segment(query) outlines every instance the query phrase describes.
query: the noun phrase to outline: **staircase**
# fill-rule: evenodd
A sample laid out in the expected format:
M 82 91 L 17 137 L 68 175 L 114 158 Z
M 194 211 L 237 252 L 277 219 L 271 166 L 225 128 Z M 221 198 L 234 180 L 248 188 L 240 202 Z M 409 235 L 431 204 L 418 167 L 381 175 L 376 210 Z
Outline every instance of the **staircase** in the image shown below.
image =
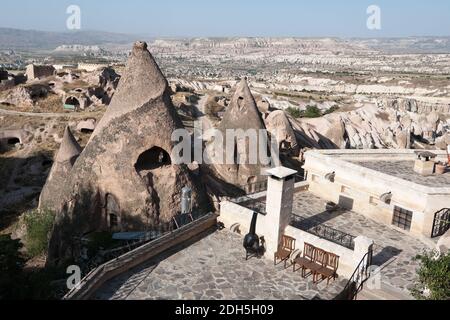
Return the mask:
M 390 285 L 382 283 L 380 289 L 372 289 L 365 285 L 361 292 L 358 293 L 356 300 L 414 300 L 414 298 L 406 291 L 401 290 Z

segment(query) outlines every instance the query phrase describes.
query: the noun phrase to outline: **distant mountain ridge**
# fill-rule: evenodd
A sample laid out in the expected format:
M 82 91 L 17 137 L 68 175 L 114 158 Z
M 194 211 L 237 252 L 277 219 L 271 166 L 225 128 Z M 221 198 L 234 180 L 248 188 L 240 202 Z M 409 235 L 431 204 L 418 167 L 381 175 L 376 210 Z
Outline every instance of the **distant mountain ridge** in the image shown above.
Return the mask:
M 403 54 L 413 54 L 432 53 L 441 54 L 450 53 L 450 37 L 442 36 L 430 37 L 409 37 L 395 38 L 351 39 L 361 45 L 369 48 L 375 50 L 386 53 Z
M 213 48 L 228 48 L 232 49 L 243 48 L 250 48 L 261 49 L 273 47 L 285 47 L 314 50 L 322 50 L 350 52 L 355 51 L 365 52 L 374 51 L 403 54 L 414 53 L 450 53 L 450 37 L 441 36 L 431 37 L 371 38 L 347 38 L 325 37 L 321 38 L 289 37 L 272 38 L 268 37 L 203 37 L 181 38 L 168 38 L 160 37 L 152 41 L 149 37 L 100 31 L 48 32 L 49 31 L 26 30 L 0 27 L 0 50 L 10 49 L 15 50 L 53 50 L 61 46 L 103 46 L 108 44 L 115 45 L 125 45 L 130 44 L 139 39 L 148 41 L 156 47 L 188 47 L 196 49 Z
M 26 49 L 42 49 L 53 50 L 57 47 L 64 45 L 76 44 L 79 45 L 102 45 L 111 43 L 114 44 L 122 44 L 131 43 L 136 40 L 136 36 L 131 35 L 97 31 L 84 31 L 62 32 L 54 32 L 30 30 L 24 30 L 8 28 L 0 28 L 0 49 L 11 49 L 15 50 Z

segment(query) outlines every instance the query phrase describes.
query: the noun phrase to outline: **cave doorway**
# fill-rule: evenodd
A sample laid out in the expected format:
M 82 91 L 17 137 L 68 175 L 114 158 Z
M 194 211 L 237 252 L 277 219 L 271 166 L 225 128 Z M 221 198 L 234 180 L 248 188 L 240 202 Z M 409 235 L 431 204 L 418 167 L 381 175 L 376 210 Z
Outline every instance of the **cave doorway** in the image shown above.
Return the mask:
M 140 154 L 135 164 L 135 169 L 137 173 L 142 180 L 147 189 L 149 198 L 152 204 L 149 210 L 149 215 L 154 216 L 160 216 L 162 212 L 169 212 L 170 205 L 164 199 L 168 199 L 168 186 L 174 185 L 176 184 L 175 177 L 170 156 L 168 152 L 159 147 L 156 146 Z
M 70 97 L 65 100 L 64 107 L 65 109 L 74 110 L 78 109 L 80 107 L 80 103 L 78 99 L 74 97 Z

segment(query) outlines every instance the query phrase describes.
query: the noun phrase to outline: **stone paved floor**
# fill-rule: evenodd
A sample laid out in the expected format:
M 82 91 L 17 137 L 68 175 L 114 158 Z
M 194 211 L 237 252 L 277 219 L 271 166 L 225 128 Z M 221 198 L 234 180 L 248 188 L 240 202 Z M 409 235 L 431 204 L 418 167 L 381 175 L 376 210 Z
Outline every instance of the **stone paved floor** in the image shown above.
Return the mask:
M 382 281 L 397 288 L 404 290 L 411 287 L 416 277 L 416 270 L 419 264 L 411 259 L 424 250 L 434 249 L 417 239 L 383 224 L 374 221 L 362 215 L 349 211 L 340 211 L 331 214 L 325 211 L 325 207 L 326 201 L 316 196 L 309 192 L 300 192 L 295 194 L 294 199 L 294 213 L 300 216 L 308 218 L 314 216 L 314 221 L 318 221 L 330 227 L 355 236 L 363 235 L 373 239 L 375 243 L 373 264 L 382 267 L 381 273 Z
M 311 278 L 306 280 L 302 278 L 299 272 L 293 273 L 291 268 L 284 270 L 283 265 L 274 266 L 272 261 L 265 259 L 252 259 L 245 262 L 245 253 L 242 247 L 242 237 L 225 230 L 221 230 L 208 235 L 184 248 L 178 248 L 111 280 L 97 291 L 96 299 L 124 299 L 133 300 L 149 299 L 175 300 L 182 299 L 207 300 L 226 299 L 237 300 L 270 299 L 281 300 L 332 299 L 342 290 L 346 283 L 345 279 L 339 279 L 328 286 L 323 282 L 317 285 L 312 284 Z
M 416 183 L 424 186 L 433 187 L 450 187 L 450 171 L 448 171 L 444 174 L 440 175 L 422 176 L 414 172 L 414 161 L 368 161 L 364 162 L 353 162 L 363 167 L 391 175 L 402 179 L 408 181 Z

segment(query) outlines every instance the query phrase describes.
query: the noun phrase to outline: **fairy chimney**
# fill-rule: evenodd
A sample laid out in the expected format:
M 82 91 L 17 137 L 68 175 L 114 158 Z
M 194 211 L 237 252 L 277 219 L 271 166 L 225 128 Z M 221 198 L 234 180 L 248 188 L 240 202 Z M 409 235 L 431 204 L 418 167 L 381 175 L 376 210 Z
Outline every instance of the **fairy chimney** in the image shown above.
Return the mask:
M 59 150 L 55 157 L 54 162 L 47 180 L 40 195 L 39 208 L 55 211 L 59 210 L 61 191 L 66 183 L 69 174 L 76 160 L 81 152 L 81 148 L 69 128 L 70 127 L 66 127 Z
M 257 107 L 255 100 L 248 86 L 247 82 L 244 78 L 237 86 L 236 91 L 230 103 L 218 128 L 223 136 L 223 148 L 209 146 L 210 150 L 214 148 L 213 153 L 223 152 L 223 162 L 214 165 L 215 172 L 226 182 L 236 185 L 243 185 L 262 180 L 266 168 L 269 164 L 260 154 L 268 155 L 268 145 L 267 136 L 260 135 L 262 129 L 265 133 L 265 126 Z M 234 150 L 234 155 L 226 151 Z M 227 131 L 233 134 L 228 136 Z M 252 143 L 255 148 L 250 148 Z M 233 156 L 232 161 L 227 161 Z M 231 145 L 233 148 L 227 147 Z M 266 150 L 259 150 L 262 148 Z
M 144 231 L 170 222 L 174 216 L 180 212 L 182 187 L 189 187 L 192 191 L 192 199 L 193 207 L 207 208 L 209 204 L 206 194 L 199 183 L 186 165 L 175 165 L 171 155 L 175 144 L 171 139 L 172 131 L 183 128 L 170 99 L 167 81 L 149 51 L 145 42 L 136 42 L 129 58 L 127 65 L 116 92 L 107 111 L 97 126 L 88 143 L 74 165 L 62 191 L 61 211 L 58 213 L 49 246 L 49 264 L 55 264 L 76 254 L 71 251 L 72 238 L 94 231 Z

